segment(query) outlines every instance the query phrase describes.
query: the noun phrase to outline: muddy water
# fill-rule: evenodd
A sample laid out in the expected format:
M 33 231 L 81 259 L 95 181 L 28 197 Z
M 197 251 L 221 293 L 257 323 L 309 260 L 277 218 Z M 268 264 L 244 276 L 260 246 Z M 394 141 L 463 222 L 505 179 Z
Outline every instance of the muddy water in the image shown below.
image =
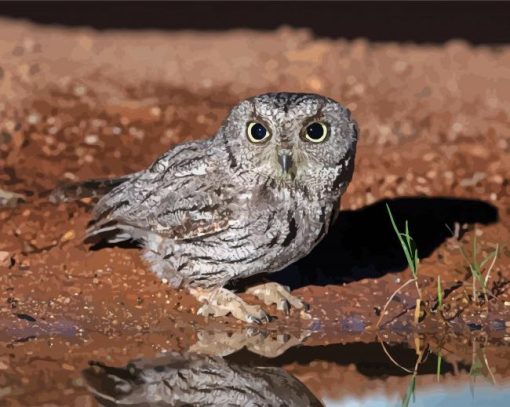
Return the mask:
M 510 373 L 497 368 L 497 361 L 490 361 L 487 354 L 498 354 L 504 344 L 472 342 L 470 347 L 453 343 L 435 348 L 430 343 L 417 341 L 419 349 L 403 344 L 387 344 L 383 342 L 351 343 L 308 346 L 305 338 L 300 338 L 304 343 L 286 348 L 289 343 L 293 344 L 299 339 L 281 335 L 273 339 L 268 333 L 249 331 L 241 335 L 217 333 L 199 335 L 199 341 L 186 353 L 168 352 L 154 359 L 139 359 L 120 369 L 95 363 L 84 371 L 85 384 L 100 404 L 108 405 L 107 400 L 123 403 L 160 402 L 167 405 L 211 403 L 217 405 L 230 402 L 239 405 L 254 403 L 260 405 L 281 405 L 372 406 L 406 405 L 429 406 L 463 405 L 482 406 L 506 406 L 510 395 Z M 349 376 L 358 378 L 350 383 Z
M 101 405 L 108 405 L 109 400 L 124 403 L 161 403 L 165 405 L 191 404 L 198 405 L 233 403 L 237 405 L 279 405 L 302 406 L 314 405 L 337 406 L 448 406 L 506 406 L 510 395 L 510 381 L 507 375 L 495 374 L 487 358 L 487 347 L 474 343 L 470 361 L 459 359 L 459 355 L 442 349 L 435 353 L 428 348 L 423 349 L 423 360 L 417 364 L 421 357 L 414 350 L 403 344 L 388 346 L 383 352 L 382 343 L 373 342 L 364 344 L 359 343 L 292 347 L 276 357 L 261 356 L 246 350 L 240 350 L 221 358 L 212 358 L 193 353 L 168 353 L 154 359 L 139 359 L 120 369 L 96 363 L 84 371 L 84 377 L 89 389 Z M 344 383 L 346 376 L 358 374 L 364 385 Z M 405 365 L 412 371 L 407 373 Z M 220 342 L 226 338 L 220 335 Z
M 27 315 L 20 314 L 19 318 L 32 324 L 32 329 L 14 329 L 3 333 L 2 340 L 11 352 L 8 358 L 0 360 L 0 368 L 5 369 L 7 363 L 23 362 L 19 351 L 25 349 L 27 361 L 23 365 L 40 373 L 25 375 L 31 379 L 22 381 L 33 393 L 24 393 L 15 385 L 16 377 L 4 381 L 0 396 L 10 405 L 65 405 L 84 406 L 145 405 L 172 406 L 177 405 L 358 406 L 506 406 L 510 390 L 510 349 L 505 331 L 474 331 L 469 335 L 437 332 L 406 335 L 401 332 L 365 330 L 323 329 L 312 322 L 308 329 L 296 330 L 290 333 L 261 326 L 215 329 L 182 327 L 177 330 L 182 339 L 155 352 L 143 350 L 144 335 L 138 336 L 131 346 L 126 347 L 127 338 L 105 339 L 92 332 L 84 332 L 68 319 L 39 325 Z M 58 361 L 65 358 L 61 352 L 72 344 L 83 347 L 89 340 L 94 345 L 86 353 L 79 369 Z M 105 353 L 95 351 L 114 346 L 116 342 L 124 345 L 124 358 L 119 356 L 118 349 Z M 160 332 L 160 339 L 175 336 L 176 331 Z M 31 352 L 31 345 L 35 345 L 39 353 Z M 19 402 L 12 401 L 15 395 Z

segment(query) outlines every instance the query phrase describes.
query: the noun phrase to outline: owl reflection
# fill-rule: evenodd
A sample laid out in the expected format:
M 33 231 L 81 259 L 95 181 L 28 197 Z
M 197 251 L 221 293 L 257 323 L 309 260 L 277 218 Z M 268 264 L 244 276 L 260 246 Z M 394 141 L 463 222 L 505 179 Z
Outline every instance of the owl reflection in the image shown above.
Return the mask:
M 239 365 L 218 357 L 211 357 L 187 353 L 182 354 L 174 352 L 164 356 L 150 360 L 139 359 L 131 362 L 124 368 L 111 367 L 97 362 L 92 362 L 90 367 L 82 372 L 89 389 L 94 395 L 101 406 L 109 407 L 126 405 L 141 406 L 260 406 L 319 407 L 323 404 L 297 379 L 279 367 L 260 367 Z

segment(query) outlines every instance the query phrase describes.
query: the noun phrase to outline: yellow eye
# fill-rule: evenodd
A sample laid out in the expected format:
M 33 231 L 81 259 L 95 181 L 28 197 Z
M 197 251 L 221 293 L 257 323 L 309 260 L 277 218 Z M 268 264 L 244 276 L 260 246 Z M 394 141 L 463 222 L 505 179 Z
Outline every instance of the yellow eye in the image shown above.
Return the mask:
M 318 122 L 313 122 L 306 127 L 304 136 L 306 140 L 315 143 L 319 143 L 323 142 L 326 138 L 328 134 L 328 127 L 324 123 Z
M 261 123 L 257 122 L 251 122 L 248 124 L 247 131 L 247 135 L 249 140 L 253 143 L 261 143 L 265 141 L 270 137 L 270 133 Z

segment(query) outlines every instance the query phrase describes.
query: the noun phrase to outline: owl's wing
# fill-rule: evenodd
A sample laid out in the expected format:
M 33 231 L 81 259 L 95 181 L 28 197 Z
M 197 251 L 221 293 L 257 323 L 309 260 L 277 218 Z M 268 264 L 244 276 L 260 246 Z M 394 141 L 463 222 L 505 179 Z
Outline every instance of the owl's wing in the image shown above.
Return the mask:
M 186 240 L 199 238 L 220 232 L 227 228 L 231 215 L 228 204 L 231 200 L 229 196 L 229 188 L 216 182 L 214 178 L 217 174 L 215 160 L 203 141 L 179 146 L 157 160 L 150 168 L 131 180 L 120 185 L 99 201 L 94 211 L 94 219 L 87 233 L 87 241 L 97 237 L 103 237 L 113 243 L 129 239 L 141 239 L 149 231 L 174 240 Z

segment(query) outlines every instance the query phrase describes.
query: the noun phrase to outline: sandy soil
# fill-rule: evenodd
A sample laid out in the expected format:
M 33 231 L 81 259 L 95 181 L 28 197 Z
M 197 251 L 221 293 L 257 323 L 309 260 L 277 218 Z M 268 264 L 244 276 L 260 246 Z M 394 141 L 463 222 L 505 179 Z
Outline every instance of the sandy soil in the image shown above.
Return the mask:
M 93 251 L 81 241 L 93 201 L 86 199 L 73 203 L 51 204 L 45 193 L 59 184 L 92 178 L 113 176 L 140 170 L 177 142 L 211 136 L 231 106 L 240 99 L 260 92 L 281 90 L 321 92 L 347 105 L 360 125 L 361 133 L 354 180 L 342 202 L 343 213 L 327 239 L 308 258 L 272 277 L 289 284 L 311 305 L 312 321 L 302 320 L 297 313 L 287 318 L 272 309 L 277 319 L 264 328 L 273 333 L 288 333 L 311 346 L 357 342 L 370 343 L 377 339 L 413 345 L 417 337 L 439 350 L 449 344 L 458 361 L 470 364 L 471 354 L 456 345 L 460 337 L 469 351 L 472 342 L 492 344 L 496 375 L 508 376 L 509 368 L 500 355 L 508 339 L 510 254 L 510 48 L 471 47 L 463 42 L 451 42 L 442 47 L 336 41 L 315 39 L 308 32 L 283 29 L 273 33 L 238 31 L 222 33 L 100 32 L 83 29 L 47 28 L 0 19 L 0 188 L 23 196 L 0 199 L 0 286 L 3 294 L 0 310 L 0 399 L 11 405 L 94 405 L 79 374 L 92 358 L 121 366 L 134 357 L 151 356 L 166 349 L 184 350 L 200 341 L 200 332 L 240 331 L 244 326 L 231 318 L 207 321 L 194 315 L 198 304 L 185 292 L 175 292 L 154 277 L 140 259 L 137 248 L 105 248 Z M 367 380 L 354 360 L 344 364 L 333 359 L 320 364 L 289 358 L 281 363 L 320 396 L 330 394 L 331 382 L 364 390 Z M 390 303 L 379 332 L 374 328 L 387 298 L 411 276 L 384 208 L 387 201 L 400 224 L 407 218 L 422 260 L 419 269 L 424 311 L 417 326 L 413 321 L 417 292 L 411 284 Z M 500 247 L 488 280 L 490 301 L 473 297 L 471 275 L 459 247 L 471 254 L 475 235 L 480 259 Z M 443 312 L 437 312 L 437 279 L 440 275 L 445 293 Z M 399 377 L 394 387 L 405 390 L 406 379 Z

